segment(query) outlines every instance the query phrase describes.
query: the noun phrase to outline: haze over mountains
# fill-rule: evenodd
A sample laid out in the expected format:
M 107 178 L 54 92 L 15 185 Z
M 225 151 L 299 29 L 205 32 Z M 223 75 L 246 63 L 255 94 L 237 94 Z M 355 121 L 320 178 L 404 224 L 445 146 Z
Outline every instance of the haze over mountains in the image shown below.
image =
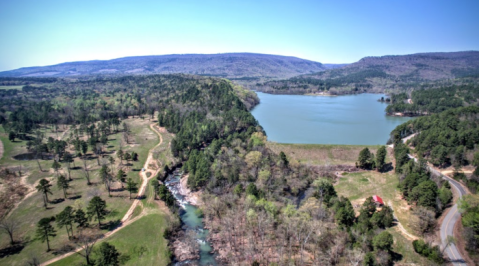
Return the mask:
M 104 60 L 73 62 L 64 63 L 56 65 L 40 67 L 28 67 L 15 70 L 0 72 L 0 76 L 20 77 L 31 76 L 41 77 L 44 76 L 56 76 L 54 77 L 66 76 L 112 74 L 163 74 L 180 73 L 221 77 L 232 79 L 262 81 L 260 80 L 282 79 L 304 74 L 308 74 L 325 70 L 331 68 L 335 68 L 335 64 L 329 64 L 325 66 L 318 62 L 306 60 L 294 57 L 262 54 L 244 53 L 227 53 L 225 54 L 195 54 L 173 55 L 147 56 L 128 57 L 110 60 Z
M 333 69 L 312 74 L 302 75 L 285 80 L 268 82 L 260 86 L 260 90 L 275 93 L 292 93 L 296 94 L 311 93 L 326 90 L 330 90 L 336 93 L 347 93 L 357 91 L 383 92 L 387 90 L 393 90 L 415 86 L 422 83 L 460 78 L 479 75 L 479 51 L 465 51 L 463 52 L 433 53 L 422 53 L 407 55 L 372 57 L 366 57 L 357 62 L 337 69 Z
M 407 55 L 392 55 L 377 57 L 366 57 L 355 63 L 349 64 L 324 64 L 295 57 L 263 54 L 245 53 L 164 55 L 156 56 L 142 56 L 105 60 L 70 62 L 56 65 L 40 67 L 28 67 L 15 70 L 0 72 L 0 77 L 67 77 L 97 75 L 167 74 L 180 73 L 227 78 L 257 90 L 273 93 L 302 94 L 328 91 L 334 94 L 361 92 L 381 92 L 405 89 L 434 81 L 449 81 L 453 79 L 479 75 L 479 51 L 465 51 L 463 52 L 431 53 L 422 53 Z

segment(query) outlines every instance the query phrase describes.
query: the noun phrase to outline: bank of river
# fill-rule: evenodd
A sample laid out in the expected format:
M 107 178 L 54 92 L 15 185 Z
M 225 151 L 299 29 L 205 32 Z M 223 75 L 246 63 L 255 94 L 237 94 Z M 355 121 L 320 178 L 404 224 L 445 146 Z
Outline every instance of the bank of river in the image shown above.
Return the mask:
M 190 260 L 182 262 L 178 262 L 174 265 L 187 265 L 191 264 L 208 265 L 217 265 L 214 254 L 211 253 L 213 249 L 207 239 L 208 235 L 208 230 L 204 228 L 203 219 L 198 211 L 199 209 L 186 200 L 185 195 L 181 194 L 182 190 L 180 180 L 181 174 L 172 174 L 165 180 L 165 184 L 171 192 L 181 207 L 180 212 L 180 218 L 183 224 L 183 230 L 194 230 L 196 233 L 196 239 L 199 245 L 199 254 L 200 256 L 198 260 Z
M 295 95 L 275 95 L 257 92 L 261 103 L 252 110 L 253 115 L 265 129 L 268 140 L 281 143 L 324 144 L 369 145 L 375 145 L 386 144 L 390 133 L 395 127 L 411 119 L 410 117 L 392 117 L 386 115 L 385 110 L 387 104 L 377 101 L 386 95 L 381 94 L 361 94 L 332 97 Z

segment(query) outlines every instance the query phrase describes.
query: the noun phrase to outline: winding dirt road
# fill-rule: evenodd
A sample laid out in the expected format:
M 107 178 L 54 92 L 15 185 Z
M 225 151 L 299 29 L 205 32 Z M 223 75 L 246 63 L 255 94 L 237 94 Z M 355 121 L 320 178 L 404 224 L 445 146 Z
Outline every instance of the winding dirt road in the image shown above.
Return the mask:
M 143 199 L 146 188 L 150 179 L 155 177 L 160 170 L 160 169 L 153 170 L 148 168 L 153 159 L 153 151 L 164 142 L 161 133 L 155 129 L 155 123 L 150 124 L 150 128 L 159 136 L 160 140 L 158 144 L 150 150 L 146 161 L 143 167 L 146 170 L 139 173 L 142 178 L 142 183 L 138 191 L 137 195 L 129 209 L 122 219 L 120 225 L 112 231 L 106 233 L 101 239 L 104 239 L 109 237 L 128 225 L 132 223 L 145 215 L 144 212 L 132 219 L 131 218 L 136 207 L 141 204 L 141 199 Z M 51 264 L 81 251 L 84 248 L 77 248 L 76 250 L 62 255 L 54 258 L 39 265 L 43 266 Z M 147 176 L 147 173 L 151 173 L 150 177 Z
M 397 226 L 396 229 L 398 229 L 400 233 L 404 236 L 409 240 L 413 241 L 418 239 L 418 237 L 409 233 L 403 226 L 399 221 L 396 216 L 394 212 L 393 211 L 393 216 Z M 394 210 L 393 206 L 390 200 L 388 203 L 388 204 L 391 208 L 392 209 Z

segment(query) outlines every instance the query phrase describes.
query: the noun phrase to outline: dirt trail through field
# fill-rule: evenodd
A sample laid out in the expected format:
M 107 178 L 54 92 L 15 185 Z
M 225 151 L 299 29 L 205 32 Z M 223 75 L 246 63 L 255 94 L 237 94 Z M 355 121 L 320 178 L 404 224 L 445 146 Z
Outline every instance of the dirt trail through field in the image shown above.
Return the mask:
M 135 209 L 142 202 L 139 200 L 143 199 L 146 188 L 150 179 L 156 176 L 160 169 L 153 170 L 148 168 L 153 159 L 153 151 L 159 146 L 163 143 L 163 138 L 159 131 L 155 127 L 154 123 L 149 126 L 159 137 L 160 140 L 158 144 L 150 150 L 146 161 L 143 168 L 146 170 L 139 173 L 143 180 L 137 195 L 133 203 L 127 212 L 121 220 L 120 225 L 115 229 L 105 234 L 102 238 L 103 239 L 107 238 L 114 234 L 123 228 L 137 220 L 145 215 L 144 211 L 136 217 L 132 219 L 131 218 Z M 39 265 L 43 266 L 51 264 L 76 253 L 82 250 L 84 248 L 79 248 L 74 251 L 67 253 L 58 257 L 52 259 Z M 147 173 L 151 173 L 150 177 L 147 176 Z
M 407 231 L 402 225 L 399 221 L 397 217 L 394 214 L 394 212 L 393 211 L 394 218 L 395 219 L 397 224 L 396 228 L 398 229 L 401 234 L 409 240 L 413 241 L 418 239 L 418 237 L 411 234 L 407 232 Z M 394 210 L 393 206 L 390 200 L 388 203 L 388 205 Z
M 31 184 L 27 182 L 27 177 L 28 179 L 29 175 L 23 175 L 20 180 L 20 184 L 28 188 L 27 192 L 23 198 L 18 202 L 15 205 L 9 212 L 7 215 L 8 218 L 16 209 L 17 209 L 20 204 L 35 193 L 37 192 L 36 187 L 39 184 L 40 180 L 41 179 L 37 180 L 34 184 Z M 45 179 L 49 181 L 50 181 L 55 177 L 46 177 Z
M 41 179 L 38 180 L 33 184 L 28 183 L 28 177 L 31 175 L 28 173 L 24 173 L 24 174 L 20 179 L 20 184 L 26 187 L 27 188 L 27 192 L 23 198 L 18 202 L 15 205 L 12 210 L 11 209 L 7 215 L 8 218 L 21 203 L 31 196 L 36 192 L 36 187 Z M 67 127 L 63 132 L 61 136 L 57 139 L 61 140 L 63 139 L 65 135 L 70 129 L 70 127 Z M 2 158 L 3 154 L 3 144 L 1 140 L 0 141 L 0 159 Z M 47 177 L 46 179 L 50 181 L 54 178 L 52 177 Z

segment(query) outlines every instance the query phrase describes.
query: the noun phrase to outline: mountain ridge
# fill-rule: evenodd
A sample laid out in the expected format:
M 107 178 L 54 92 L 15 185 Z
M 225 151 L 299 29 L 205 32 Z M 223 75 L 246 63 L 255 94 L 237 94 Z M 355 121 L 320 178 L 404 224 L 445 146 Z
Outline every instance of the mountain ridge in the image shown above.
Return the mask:
M 329 91 L 334 93 L 375 92 L 392 91 L 420 86 L 427 83 L 455 79 L 479 74 L 479 51 L 462 51 L 460 52 L 443 52 L 421 53 L 405 55 L 394 55 L 365 57 L 356 62 L 343 67 L 310 74 L 306 74 L 284 80 L 271 81 L 258 85 L 258 90 L 273 93 L 303 94 Z
M 273 55 L 253 53 L 223 53 L 219 54 L 181 54 L 138 56 L 134 56 L 105 60 L 75 61 L 46 66 L 23 67 L 18 69 L 0 72 L 0 77 L 56 77 L 111 74 L 115 75 L 132 74 L 168 74 L 179 73 L 222 77 L 233 79 L 252 79 L 258 81 L 293 77 L 302 74 L 308 74 L 326 70 L 334 66 L 329 64 L 324 67 L 322 63 L 290 56 Z

